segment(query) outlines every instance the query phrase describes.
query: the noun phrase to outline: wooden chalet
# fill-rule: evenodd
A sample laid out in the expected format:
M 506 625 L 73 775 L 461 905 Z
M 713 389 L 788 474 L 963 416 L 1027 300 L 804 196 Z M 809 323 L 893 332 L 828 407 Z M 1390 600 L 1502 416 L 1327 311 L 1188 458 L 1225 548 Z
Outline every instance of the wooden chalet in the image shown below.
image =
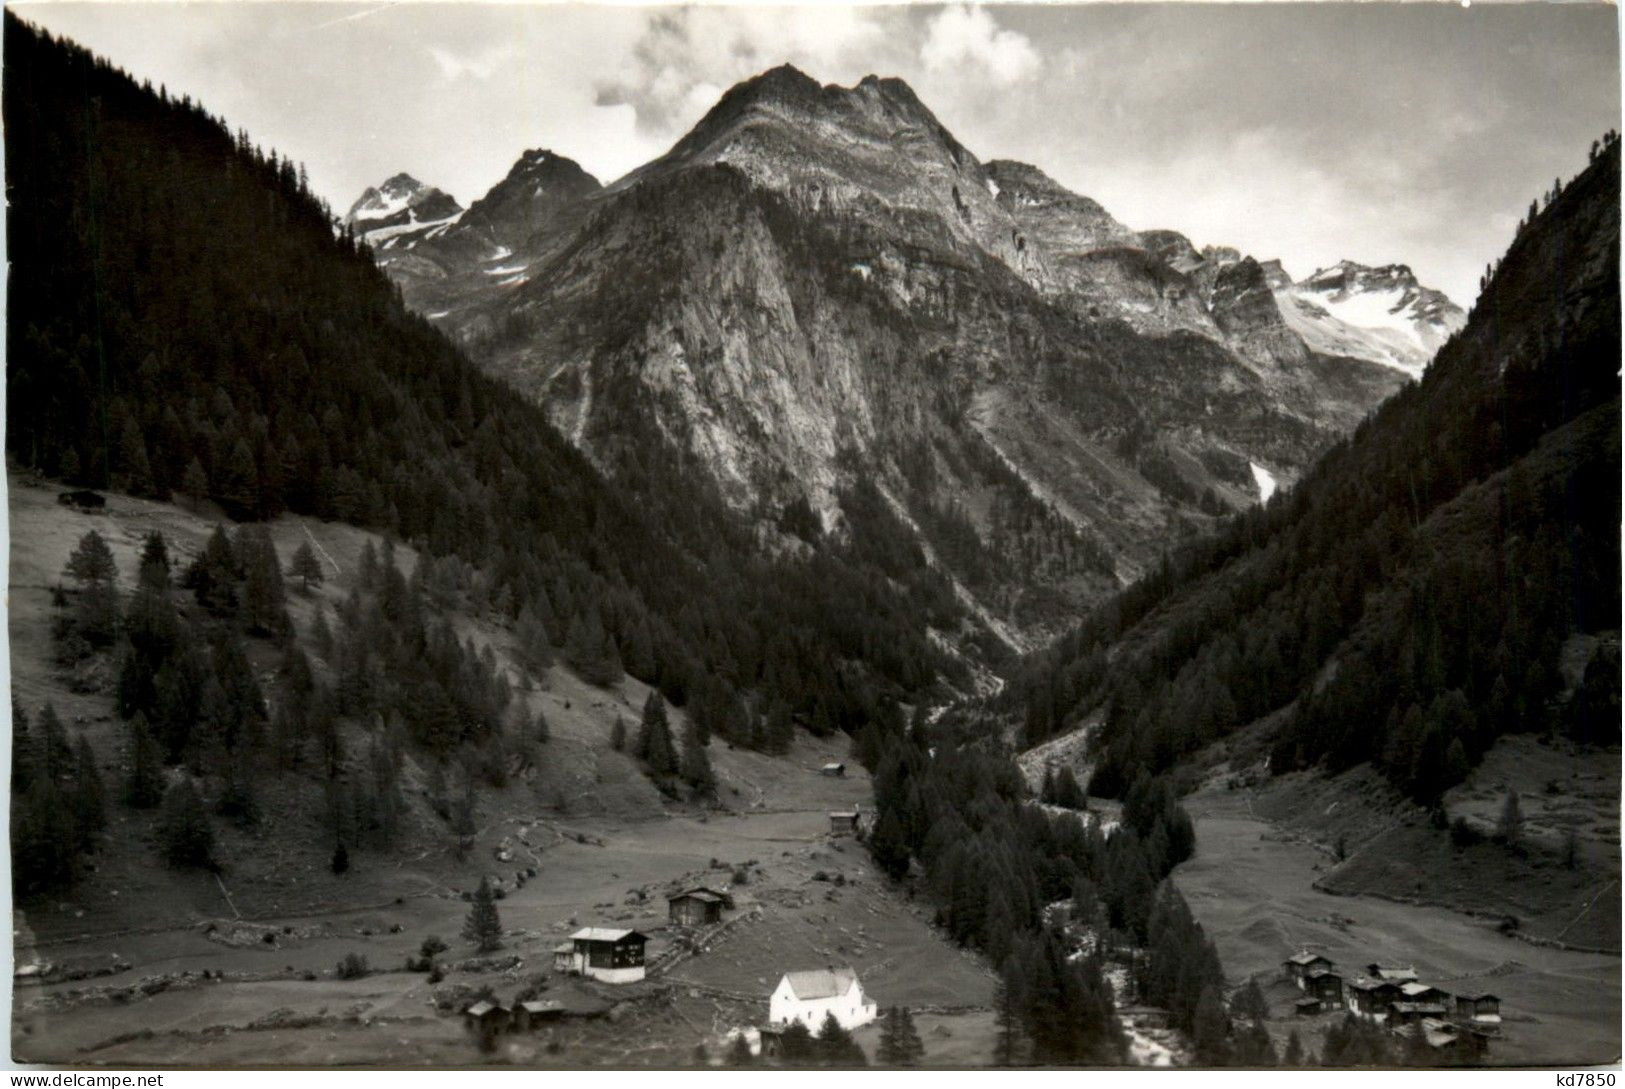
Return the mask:
M 1418 1023 L 1425 1020 L 1443 1021 L 1448 1017 L 1449 1011 L 1445 1003 L 1409 1001 L 1401 999 L 1391 1002 L 1389 1006 L 1388 1024 L 1392 1027 L 1399 1027 Z
M 832 811 L 828 814 L 830 822 L 830 831 L 832 835 L 842 836 L 858 834 L 861 828 L 861 813 L 855 809 L 851 811 Z
M 1495 995 L 1485 992 L 1471 992 L 1455 995 L 1455 1011 L 1458 1018 L 1485 1024 L 1498 1024 L 1500 1020 L 1500 999 Z
M 1322 955 L 1311 953 L 1306 950 L 1288 958 L 1283 963 L 1284 972 L 1287 978 L 1291 980 L 1302 990 L 1307 990 L 1306 981 L 1311 972 L 1322 971 L 1331 971 L 1335 966 L 1330 959 Z
M 674 925 L 687 926 L 703 926 L 721 922 L 722 911 L 734 908 L 733 898 L 729 894 L 705 887 L 694 887 L 667 896 L 669 922 Z
M 1369 1020 L 1385 1020 L 1393 1003 L 1401 998 L 1399 984 L 1362 975 L 1347 984 L 1347 1007 L 1351 1013 Z
M 1316 999 L 1323 1010 L 1336 1010 L 1345 1008 L 1344 980 L 1341 975 L 1329 969 L 1319 968 L 1309 973 L 1300 985 L 1307 995 Z
M 832 762 L 822 766 L 820 774 L 831 777 L 844 777 L 846 769 L 846 764 Z
M 522 1032 L 532 1031 L 542 1025 L 560 1019 L 565 1013 L 563 1005 L 555 1000 L 536 999 L 515 1004 L 512 1013 L 512 1024 L 515 1031 Z
M 1438 988 L 1417 981 L 1400 983 L 1401 997 L 1403 1001 L 1443 1005 L 1448 1010 L 1452 1003 L 1450 994 Z
M 1302 1017 L 1316 1016 L 1323 1012 L 1320 1000 L 1314 997 L 1306 996 L 1295 1000 L 1293 1008 L 1295 1015 Z
M 1488 1045 L 1488 1040 L 1483 1034 L 1440 1018 L 1425 1017 L 1394 1028 L 1395 1034 L 1424 1048 L 1431 1057 L 1430 1062 L 1439 1065 L 1471 1065 L 1481 1063 Z
M 635 982 L 645 978 L 645 951 L 648 937 L 634 930 L 597 927 L 586 927 L 571 935 L 567 953 L 564 946 L 556 947 L 554 953 L 555 970 L 615 984 Z
M 484 1043 L 488 1043 L 507 1030 L 511 1023 L 511 1011 L 500 1003 L 482 999 L 464 1009 L 464 1022 L 467 1029 Z

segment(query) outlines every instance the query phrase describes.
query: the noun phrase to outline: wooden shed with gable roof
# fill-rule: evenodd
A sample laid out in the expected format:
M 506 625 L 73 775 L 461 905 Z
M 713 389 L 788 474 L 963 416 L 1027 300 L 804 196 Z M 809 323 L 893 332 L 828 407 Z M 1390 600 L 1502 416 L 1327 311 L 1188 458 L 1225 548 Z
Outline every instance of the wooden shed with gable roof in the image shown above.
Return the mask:
M 723 911 L 732 909 L 734 905 L 732 896 L 724 892 L 701 886 L 687 889 L 668 895 L 668 916 L 671 924 L 682 926 L 701 926 L 714 924 L 721 921 Z

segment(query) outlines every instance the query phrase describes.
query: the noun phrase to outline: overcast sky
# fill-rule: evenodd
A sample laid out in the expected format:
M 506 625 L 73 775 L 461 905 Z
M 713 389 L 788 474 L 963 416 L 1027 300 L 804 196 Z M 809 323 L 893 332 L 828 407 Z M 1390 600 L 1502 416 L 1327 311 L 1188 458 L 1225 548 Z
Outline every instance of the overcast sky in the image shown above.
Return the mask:
M 342 212 L 367 186 L 403 169 L 469 203 L 501 178 L 523 149 L 548 146 L 608 181 L 666 150 L 735 81 L 788 60 L 821 81 L 849 84 L 869 73 L 904 77 L 951 131 L 980 158 L 1021 158 L 1098 201 L 1132 228 L 1175 227 L 1200 244 L 1227 243 L 1262 258 L 1280 257 L 1296 277 L 1339 259 L 1410 263 L 1423 281 L 1470 303 L 1482 265 L 1502 252 L 1531 197 L 1583 166 L 1591 139 L 1620 122 L 1617 11 L 1595 4 L 1118 5 L 842 7 L 615 7 L 452 4 L 93 4 L 11 3 L 17 13 L 93 48 L 132 72 L 194 97 L 260 142 L 306 163 L 314 187 Z

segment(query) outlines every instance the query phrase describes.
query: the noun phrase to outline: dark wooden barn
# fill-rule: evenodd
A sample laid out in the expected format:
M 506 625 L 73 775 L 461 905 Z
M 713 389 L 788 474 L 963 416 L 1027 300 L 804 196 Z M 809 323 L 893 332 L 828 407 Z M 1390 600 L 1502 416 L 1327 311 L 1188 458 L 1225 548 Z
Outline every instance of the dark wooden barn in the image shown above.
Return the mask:
M 674 925 L 687 926 L 703 926 L 721 922 L 723 911 L 733 907 L 732 897 L 725 893 L 703 887 L 695 887 L 667 896 L 669 921 Z

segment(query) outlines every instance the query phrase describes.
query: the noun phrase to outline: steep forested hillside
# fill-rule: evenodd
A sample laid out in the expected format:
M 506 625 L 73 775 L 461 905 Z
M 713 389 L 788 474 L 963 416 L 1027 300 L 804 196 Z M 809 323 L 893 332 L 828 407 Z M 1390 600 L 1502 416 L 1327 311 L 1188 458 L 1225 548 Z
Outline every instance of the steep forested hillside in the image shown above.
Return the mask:
M 1447 343 L 1420 383 L 1402 392 L 1324 458 L 1296 489 L 1171 559 L 1036 661 L 1016 690 L 1030 744 L 1089 721 L 1095 791 L 1117 794 L 1143 769 L 1160 770 L 1239 727 L 1288 707 L 1275 730 L 1270 767 L 1276 773 L 1322 762 L 1335 771 L 1368 760 L 1424 803 L 1462 779 L 1499 734 L 1556 728 L 1583 742 L 1618 739 L 1618 642 L 1571 639 L 1617 628 L 1620 607 L 1619 290 L 1620 146 L 1611 135 L 1586 171 L 1535 208 L 1488 282 L 1466 328 Z M 1583 664 L 1582 682 L 1565 684 L 1559 664 L 1566 645 L 1602 646 Z
M 429 555 L 430 579 L 453 585 L 547 652 L 554 645 L 585 675 L 614 680 L 625 669 L 699 711 L 718 734 L 745 744 L 766 745 L 765 722 L 794 715 L 815 731 L 857 727 L 886 699 L 915 698 L 960 668 L 929 643 L 926 626 L 956 629 L 962 616 L 948 586 L 926 570 L 906 530 L 886 511 L 846 538 L 779 549 L 771 559 L 686 464 L 645 467 L 636 505 L 625 500 L 553 430 L 541 410 L 480 373 L 431 326 L 406 311 L 396 290 L 305 185 L 301 167 L 229 130 L 197 104 L 137 83 L 84 51 L 6 19 L 5 113 L 11 278 L 8 332 L 8 452 L 17 464 L 80 485 L 213 501 L 236 519 L 265 519 L 285 510 L 382 529 Z M 470 718 L 463 728 L 476 735 L 491 725 Z

